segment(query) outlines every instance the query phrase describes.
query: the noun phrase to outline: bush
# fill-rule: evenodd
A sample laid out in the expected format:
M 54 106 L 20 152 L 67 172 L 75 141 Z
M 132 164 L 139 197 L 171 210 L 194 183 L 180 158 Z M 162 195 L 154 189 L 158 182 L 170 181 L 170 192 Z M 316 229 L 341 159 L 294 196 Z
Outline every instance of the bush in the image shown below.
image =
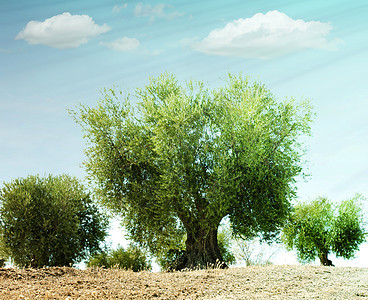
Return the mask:
M 126 250 L 120 246 L 116 249 L 108 252 L 102 252 L 92 256 L 87 262 L 87 267 L 119 268 L 127 270 L 131 270 L 135 272 L 152 269 L 151 263 L 148 257 L 146 252 L 142 250 L 138 247 L 136 245 L 130 244 Z
M 5 184 L 0 191 L 0 250 L 8 256 L 14 264 L 20 267 L 67 266 L 77 263 L 92 253 L 100 250 L 100 245 L 106 236 L 107 220 L 99 211 L 97 206 L 92 201 L 90 196 L 76 178 L 65 175 L 54 177 L 50 175 L 44 179 L 37 176 L 29 176 L 23 179 L 21 178 Z
M 218 233 L 218 243 L 221 255 L 223 259 L 223 262 L 227 264 L 227 265 L 231 265 L 235 263 L 236 262 L 236 258 L 233 252 L 232 251 L 232 241 L 233 243 L 231 232 L 229 228 L 223 227 Z

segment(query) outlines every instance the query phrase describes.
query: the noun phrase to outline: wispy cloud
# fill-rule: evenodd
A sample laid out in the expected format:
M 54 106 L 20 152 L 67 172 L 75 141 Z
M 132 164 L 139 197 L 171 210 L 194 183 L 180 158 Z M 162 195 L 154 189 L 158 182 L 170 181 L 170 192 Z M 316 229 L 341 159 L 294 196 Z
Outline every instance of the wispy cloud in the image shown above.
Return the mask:
M 12 51 L 8 49 L 0 48 L 0 52 L 3 53 L 12 53 Z
M 332 24 L 315 21 L 307 22 L 301 19 L 295 20 L 278 11 L 271 11 L 265 14 L 259 13 L 250 18 L 243 19 L 241 18 L 227 24 L 224 28 L 216 29 L 210 32 L 208 36 L 202 40 L 192 45 L 194 49 L 200 52 L 212 55 L 227 56 L 234 56 L 238 57 L 268 59 L 309 48 L 325 49 L 329 50 L 336 49 L 337 40 L 330 41 L 326 38 L 332 29 Z
M 140 44 L 139 40 L 135 38 L 123 37 L 118 39 L 117 39 L 112 42 L 107 43 L 103 42 L 99 43 L 102 45 L 116 51 L 125 52 L 130 52 L 137 49 L 140 45 Z
M 184 12 L 180 12 L 173 10 L 174 7 L 170 5 L 164 4 L 161 3 L 154 6 L 152 6 L 149 4 L 138 3 L 135 7 L 134 12 L 135 16 L 140 17 L 147 17 L 151 20 L 149 21 L 152 22 L 157 18 L 160 18 L 169 20 L 173 20 L 174 19 L 185 15 L 185 13 Z
M 15 38 L 17 40 L 22 39 L 26 40 L 29 44 L 41 44 L 60 49 L 75 48 L 88 42 L 90 38 L 93 38 L 108 31 L 112 28 L 105 24 L 100 26 L 95 23 L 92 18 L 87 15 L 72 15 L 66 11 L 65 13 L 51 17 L 42 22 L 36 21 L 29 21 L 26 26 Z
M 123 9 L 127 8 L 128 4 L 129 3 L 125 3 L 122 5 L 114 5 L 113 9 L 111 10 L 115 13 L 121 12 L 119 11 L 122 9 Z

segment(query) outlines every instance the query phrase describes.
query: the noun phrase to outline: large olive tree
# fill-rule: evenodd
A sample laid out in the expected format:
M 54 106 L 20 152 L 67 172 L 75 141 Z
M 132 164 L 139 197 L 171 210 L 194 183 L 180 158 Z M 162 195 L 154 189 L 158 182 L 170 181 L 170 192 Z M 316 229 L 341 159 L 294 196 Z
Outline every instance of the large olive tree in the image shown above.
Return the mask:
M 88 141 L 86 169 L 95 185 L 103 204 L 122 216 L 130 238 L 148 248 L 154 254 L 176 247 L 185 232 L 186 236 L 186 248 L 176 268 L 202 266 L 222 260 L 218 244 L 217 233 L 220 222 L 225 216 L 229 217 L 234 234 L 249 238 L 261 235 L 267 241 L 276 236 L 289 212 L 291 200 L 295 194 L 295 177 L 302 173 L 302 149 L 299 139 L 301 135 L 309 134 L 312 114 L 308 102 L 297 103 L 292 99 L 278 101 L 264 85 L 240 76 L 230 76 L 224 87 L 210 90 L 201 82 L 191 82 L 181 86 L 173 75 L 165 74 L 151 80 L 143 89 L 138 89 L 133 96 L 112 89 L 105 90 L 102 98 L 96 107 L 81 106 L 73 112 L 76 120 L 84 129 L 85 137 Z

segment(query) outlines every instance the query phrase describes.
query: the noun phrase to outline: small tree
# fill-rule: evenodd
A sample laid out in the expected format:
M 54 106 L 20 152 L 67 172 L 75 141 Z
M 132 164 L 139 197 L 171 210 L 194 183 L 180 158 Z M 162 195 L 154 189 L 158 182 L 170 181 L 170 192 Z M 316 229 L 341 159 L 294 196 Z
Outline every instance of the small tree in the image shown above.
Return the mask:
M 127 270 L 131 270 L 135 272 L 146 270 L 151 270 L 152 266 L 147 254 L 147 253 L 134 244 L 130 244 L 126 250 L 121 246 L 116 249 L 113 249 L 107 252 L 103 252 L 93 255 L 87 262 L 87 266 L 90 267 L 119 268 Z
M 0 192 L 0 230 L 1 248 L 12 260 L 15 264 L 22 267 L 27 266 L 35 267 L 52 266 L 65 266 L 76 263 L 96 251 L 100 250 L 100 244 L 106 236 L 107 220 L 99 211 L 97 206 L 92 201 L 90 196 L 76 178 L 65 175 L 53 177 L 51 175 L 43 179 L 38 176 L 29 176 L 23 179 L 17 179 L 9 183 L 5 183 Z
M 151 79 L 148 85 L 135 93 L 138 100 L 113 89 L 105 91 L 103 98 L 95 108 L 81 106 L 74 114 L 76 121 L 82 125 L 89 143 L 85 165 L 91 180 L 96 183 L 97 192 L 103 204 L 122 216 L 130 239 L 149 249 L 155 255 L 162 249 L 169 249 L 181 239 L 183 230 L 186 234 L 185 249 L 177 269 L 204 266 L 223 261 L 218 242 L 218 228 L 222 220 L 228 216 L 234 234 L 243 236 L 247 239 L 259 236 L 266 240 L 271 240 L 277 236 L 289 212 L 291 199 L 295 196 L 295 177 L 302 173 L 302 149 L 299 137 L 310 132 L 311 108 L 308 102 L 297 103 L 292 99 L 278 101 L 264 85 L 240 76 L 229 76 L 227 84 L 222 88 L 209 90 L 200 82 L 190 82 L 183 86 L 170 74 Z
M 363 199 L 361 195 L 357 195 L 351 199 L 342 202 L 336 209 L 333 204 L 325 198 L 320 197 L 309 203 L 298 204 L 295 208 L 283 230 L 282 238 L 288 249 L 296 249 L 299 260 L 307 262 L 319 258 L 321 265 L 327 266 L 331 266 L 332 262 L 328 258 L 329 253 L 335 253 L 337 257 L 342 257 L 346 259 L 352 258 L 358 249 L 360 244 L 364 242 L 366 234 L 365 233 L 362 210 L 359 201 Z

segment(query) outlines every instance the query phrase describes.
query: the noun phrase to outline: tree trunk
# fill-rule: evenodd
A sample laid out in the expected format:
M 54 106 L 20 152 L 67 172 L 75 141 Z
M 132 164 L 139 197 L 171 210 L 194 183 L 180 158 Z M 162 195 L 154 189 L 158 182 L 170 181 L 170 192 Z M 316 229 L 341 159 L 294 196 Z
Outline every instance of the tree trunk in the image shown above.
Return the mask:
M 186 249 L 181 255 L 173 269 L 178 270 L 187 269 L 215 267 L 227 268 L 227 265 L 223 262 L 221 253 L 218 245 L 217 234 L 217 229 L 191 228 L 187 231 Z
M 328 259 L 328 253 L 323 253 L 319 255 L 319 257 L 321 265 L 326 266 L 335 266 L 332 263 L 332 261 Z

